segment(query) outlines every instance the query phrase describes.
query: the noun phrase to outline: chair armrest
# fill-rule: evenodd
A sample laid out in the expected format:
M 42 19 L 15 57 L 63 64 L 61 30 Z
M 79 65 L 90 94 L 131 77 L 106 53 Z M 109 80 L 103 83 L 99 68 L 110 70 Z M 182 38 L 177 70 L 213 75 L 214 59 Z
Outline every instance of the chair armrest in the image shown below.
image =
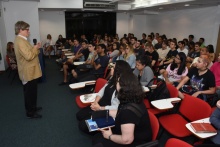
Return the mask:
M 158 147 L 159 143 L 159 142 L 160 141 L 156 140 L 154 141 L 153 141 L 143 144 L 136 146 L 137 147 Z

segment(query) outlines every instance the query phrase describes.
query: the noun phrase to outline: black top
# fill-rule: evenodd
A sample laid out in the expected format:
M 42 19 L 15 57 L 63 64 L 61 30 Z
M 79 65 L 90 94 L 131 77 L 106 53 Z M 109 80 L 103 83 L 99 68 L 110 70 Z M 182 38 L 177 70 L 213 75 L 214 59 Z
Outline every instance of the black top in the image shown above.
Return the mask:
M 99 103 L 100 106 L 104 106 L 111 105 L 111 101 L 113 93 L 116 89 L 115 85 L 109 84 L 105 87 L 104 94 L 100 100 Z
M 142 112 L 142 114 L 140 118 L 136 113 L 129 109 L 125 109 L 128 104 L 121 104 L 119 105 L 117 114 L 115 120 L 115 126 L 116 127 L 112 128 L 113 134 L 122 134 L 121 129 L 121 125 L 126 124 L 135 124 L 134 136 L 134 140 L 132 144 L 132 146 L 135 145 L 137 145 L 148 142 L 152 140 L 152 131 L 150 122 L 149 115 L 144 104 L 145 103 L 142 103 L 137 105 L 140 109 Z
M 82 49 L 81 52 L 83 54 L 85 61 L 86 61 L 88 57 L 90 52 L 89 51 L 87 47 L 86 49 Z
M 141 48 L 137 49 L 139 48 L 136 48 L 135 47 L 134 52 L 137 58 L 137 56 L 140 56 L 145 54 L 145 50 Z
M 92 74 L 104 74 L 104 72 L 106 68 L 108 65 L 109 61 L 109 57 L 106 55 L 102 56 L 98 56 L 98 58 L 94 61 L 96 64 L 96 65 L 100 64 L 102 66 L 100 68 L 96 70 L 97 69 L 93 69 L 92 71 Z
M 162 43 L 158 43 L 157 44 L 156 43 L 154 47 L 156 50 L 162 48 Z
M 202 75 L 199 75 L 198 70 L 196 67 L 194 67 L 190 69 L 187 75 L 190 79 L 190 83 L 189 83 L 195 90 L 200 91 L 207 90 L 212 87 L 215 87 L 215 78 L 213 73 L 208 69 L 207 68 L 207 72 Z
M 189 53 L 188 57 L 189 55 L 189 57 L 194 59 L 195 58 L 200 56 L 200 52 L 194 52 L 196 51 Z
M 148 55 L 149 56 L 151 60 L 155 60 L 157 63 L 159 56 L 158 54 L 155 50 L 151 53 L 147 51 L 146 50 L 145 55 Z
M 175 57 L 178 53 L 178 51 L 176 50 L 172 50 L 174 51 L 170 50 L 167 54 L 166 59 L 166 61 L 170 60 L 170 59 Z

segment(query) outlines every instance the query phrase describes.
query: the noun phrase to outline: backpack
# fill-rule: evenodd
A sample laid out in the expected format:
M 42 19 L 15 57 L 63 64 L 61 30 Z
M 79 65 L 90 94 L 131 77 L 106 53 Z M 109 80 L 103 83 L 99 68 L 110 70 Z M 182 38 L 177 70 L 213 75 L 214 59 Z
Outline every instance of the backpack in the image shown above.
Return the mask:
M 166 83 L 163 79 L 157 78 L 153 78 L 153 80 L 152 78 L 147 86 L 150 90 L 151 91 L 147 92 L 146 96 L 149 101 L 150 102 L 156 100 L 165 99 L 170 97 L 170 94 L 168 89 L 167 88 Z M 152 82 L 155 86 L 156 85 L 158 86 L 154 89 L 150 88 L 150 86 L 149 86 Z

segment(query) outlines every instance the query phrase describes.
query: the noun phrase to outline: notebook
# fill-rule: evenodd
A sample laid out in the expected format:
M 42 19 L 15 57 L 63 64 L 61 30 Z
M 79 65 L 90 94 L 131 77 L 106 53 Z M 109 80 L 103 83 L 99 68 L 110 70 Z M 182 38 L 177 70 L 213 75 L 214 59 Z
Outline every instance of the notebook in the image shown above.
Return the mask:
M 98 111 L 93 111 L 92 114 L 92 118 L 88 120 L 85 120 L 87 125 L 90 132 L 93 131 L 95 131 L 99 129 L 103 129 L 105 128 L 112 127 L 116 124 L 115 123 L 114 119 L 110 116 L 109 115 L 109 110 L 102 110 Z
M 100 129 L 104 129 L 109 127 L 113 127 L 115 126 L 115 122 L 113 118 L 110 116 L 108 117 L 108 121 L 106 121 L 106 118 L 102 118 L 92 119 L 85 120 L 87 126 L 89 130 L 89 132 L 96 131 Z
M 193 130 L 197 133 L 217 133 L 216 129 L 209 123 L 191 123 L 191 126 Z

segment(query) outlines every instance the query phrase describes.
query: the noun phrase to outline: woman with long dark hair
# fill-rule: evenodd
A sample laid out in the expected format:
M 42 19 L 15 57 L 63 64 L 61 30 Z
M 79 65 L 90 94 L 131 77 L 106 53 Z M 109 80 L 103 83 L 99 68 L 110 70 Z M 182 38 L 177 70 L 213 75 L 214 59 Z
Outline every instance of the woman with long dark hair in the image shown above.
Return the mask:
M 140 83 L 134 74 L 130 72 L 123 72 L 118 79 L 117 82 L 116 88 L 118 92 L 118 98 L 120 102 L 117 112 L 116 110 L 110 110 L 109 113 L 115 120 L 115 127 L 111 128 L 108 128 L 108 130 L 100 129 L 101 133 L 96 134 L 93 139 L 92 143 L 94 147 L 122 147 L 127 146 L 131 147 L 139 145 L 148 142 L 152 140 L 152 131 L 149 116 L 143 101 L 144 96 L 145 98 L 145 94 Z
M 131 72 L 131 69 L 129 65 L 126 61 L 121 60 L 117 60 L 115 66 L 113 75 L 110 79 L 107 84 L 105 84 L 103 88 L 98 92 L 94 102 L 89 106 L 86 107 L 77 112 L 76 116 L 79 121 L 80 121 L 79 126 L 80 130 L 81 130 L 84 132 L 88 133 L 88 129 L 85 123 L 85 120 L 91 118 L 91 113 L 92 111 L 107 110 L 117 110 L 118 104 L 119 106 L 119 101 L 117 97 L 116 90 L 116 86 L 117 80 L 121 72 Z
M 176 87 L 180 81 L 186 76 L 188 72 L 188 68 L 186 66 L 186 57 L 185 53 L 181 52 L 179 52 L 174 59 L 173 63 L 169 64 L 167 68 L 166 69 L 165 71 L 164 69 L 160 70 L 160 72 L 163 76 L 166 82 L 174 84 Z
M 136 59 L 136 67 L 134 71 L 133 72 L 138 78 L 138 79 L 140 82 L 142 86 L 147 86 L 150 80 L 153 79 L 154 75 L 154 74 L 151 68 L 151 58 L 150 60 L 149 56 L 147 56 L 141 55 L 143 56 L 138 56 Z

